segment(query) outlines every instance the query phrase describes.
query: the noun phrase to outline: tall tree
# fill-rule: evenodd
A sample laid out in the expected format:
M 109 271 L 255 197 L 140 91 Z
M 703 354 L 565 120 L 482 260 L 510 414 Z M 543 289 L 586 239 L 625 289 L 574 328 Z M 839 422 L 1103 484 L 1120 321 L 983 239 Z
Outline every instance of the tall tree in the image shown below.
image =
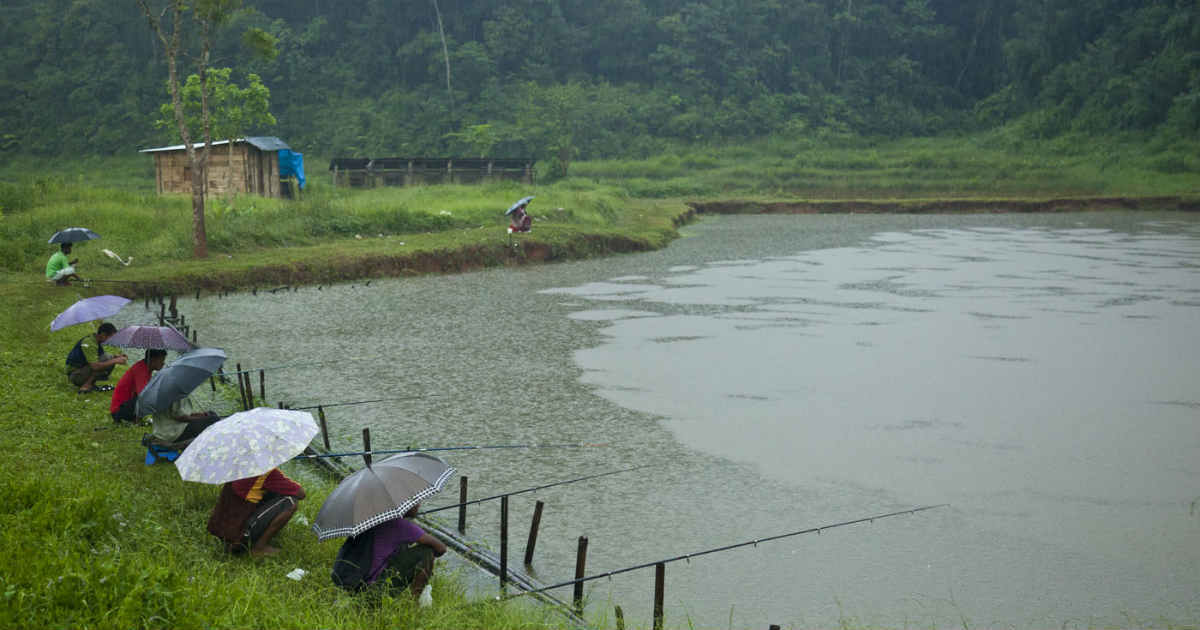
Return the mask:
M 135 0 L 143 13 L 152 32 L 162 46 L 168 69 L 168 82 L 175 122 L 188 156 L 192 191 L 194 257 L 207 258 L 207 240 L 205 226 L 205 196 L 206 170 L 212 142 L 212 124 L 209 100 L 210 94 L 208 81 L 210 58 L 216 31 L 227 22 L 241 5 L 241 0 L 166 0 L 164 5 L 151 7 L 148 0 Z M 186 55 L 184 36 L 198 41 L 199 51 L 192 58 L 199 81 L 200 123 L 204 142 L 201 150 L 197 151 L 187 119 L 178 68 L 181 56 Z M 260 54 L 270 56 L 274 48 L 274 39 L 260 30 L 247 31 L 244 41 Z M 190 14 L 192 29 L 184 26 L 185 14 Z

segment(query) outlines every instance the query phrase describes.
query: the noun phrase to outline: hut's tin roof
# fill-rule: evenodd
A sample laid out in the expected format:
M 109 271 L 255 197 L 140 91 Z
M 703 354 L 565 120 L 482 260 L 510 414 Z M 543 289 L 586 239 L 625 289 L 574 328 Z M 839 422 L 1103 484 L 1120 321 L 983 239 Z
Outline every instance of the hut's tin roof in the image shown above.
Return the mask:
M 261 136 L 257 137 L 248 137 L 234 141 L 237 142 L 246 142 L 263 151 L 272 151 L 284 149 L 290 149 L 290 147 L 278 137 L 268 136 Z M 138 152 L 146 153 L 172 151 L 182 150 L 186 148 L 183 144 L 162 147 L 143 149 Z M 212 142 L 212 146 L 216 146 L 228 144 L 229 140 L 221 140 Z M 196 148 L 204 147 L 204 143 L 195 143 Z

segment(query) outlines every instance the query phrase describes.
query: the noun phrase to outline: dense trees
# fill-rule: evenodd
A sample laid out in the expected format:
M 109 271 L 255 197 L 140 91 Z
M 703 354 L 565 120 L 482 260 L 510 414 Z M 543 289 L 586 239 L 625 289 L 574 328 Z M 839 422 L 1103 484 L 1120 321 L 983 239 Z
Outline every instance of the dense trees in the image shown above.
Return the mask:
M 270 89 L 275 132 L 300 149 L 319 153 L 470 154 L 484 141 L 495 155 L 536 155 L 565 170 L 573 159 L 653 153 L 663 140 L 711 141 L 767 134 L 922 134 L 1014 123 L 1029 134 L 1126 130 L 1196 137 L 1200 132 L 1200 12 L 1194 0 L 510 0 L 362 0 L 246 0 L 245 7 L 214 40 L 212 65 L 233 68 L 229 81 L 245 84 L 253 72 Z M 133 0 L 6 0 L 0 17 L 0 151 L 111 152 L 176 140 L 152 125 L 163 100 L 164 63 Z M 252 59 L 239 34 L 256 27 L 276 38 L 277 58 Z

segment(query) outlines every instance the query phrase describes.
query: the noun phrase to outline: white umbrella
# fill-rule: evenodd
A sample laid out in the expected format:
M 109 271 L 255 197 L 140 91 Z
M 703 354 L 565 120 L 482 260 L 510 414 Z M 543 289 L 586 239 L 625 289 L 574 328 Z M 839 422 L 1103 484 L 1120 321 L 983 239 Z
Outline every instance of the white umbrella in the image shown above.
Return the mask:
M 310 412 L 260 407 L 230 415 L 202 431 L 178 458 L 175 463 L 183 480 L 212 484 L 220 484 L 235 480 L 259 476 L 300 454 L 318 432 L 318 427 Z

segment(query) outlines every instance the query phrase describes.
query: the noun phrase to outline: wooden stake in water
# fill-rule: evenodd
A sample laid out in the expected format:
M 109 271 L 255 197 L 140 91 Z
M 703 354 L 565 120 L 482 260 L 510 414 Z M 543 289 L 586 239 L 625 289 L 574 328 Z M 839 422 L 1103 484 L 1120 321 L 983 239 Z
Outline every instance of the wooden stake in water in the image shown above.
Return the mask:
M 615 611 L 616 626 L 616 630 L 625 630 L 625 625 L 623 612 L 622 608 L 618 605 L 614 606 Z
M 576 565 L 575 570 L 575 579 L 583 578 L 585 574 L 588 543 L 588 538 L 585 536 L 580 536 L 578 540 Z M 584 604 L 583 598 L 584 594 L 584 582 L 576 582 L 573 591 L 573 602 L 575 609 L 577 615 L 582 616 L 583 612 Z
M 325 413 L 322 406 L 318 406 L 318 414 L 323 442 L 326 451 L 330 450 L 330 444 Z M 282 408 L 282 401 L 280 405 Z
M 665 587 L 665 563 L 660 562 L 655 565 L 655 577 L 653 618 L 653 626 L 654 630 L 662 630 L 663 626 L 664 593 Z
M 265 370 L 260 369 L 259 375 L 260 379 L 260 395 L 263 401 L 267 400 L 265 389 Z
M 468 477 L 464 475 L 460 477 L 460 496 L 458 518 L 458 528 L 460 532 L 465 532 L 466 522 L 466 511 L 468 488 Z
M 506 496 L 501 498 L 500 548 L 500 587 L 502 591 L 505 587 L 507 580 L 508 534 L 508 497 Z
M 364 448 L 363 458 L 366 466 L 369 468 L 372 463 L 371 453 L 370 434 L 369 428 L 364 428 L 362 432 Z
M 530 567 L 532 563 L 534 552 L 536 546 L 540 522 L 544 506 L 544 502 L 539 499 L 536 503 L 524 557 L 524 563 L 526 567 Z

